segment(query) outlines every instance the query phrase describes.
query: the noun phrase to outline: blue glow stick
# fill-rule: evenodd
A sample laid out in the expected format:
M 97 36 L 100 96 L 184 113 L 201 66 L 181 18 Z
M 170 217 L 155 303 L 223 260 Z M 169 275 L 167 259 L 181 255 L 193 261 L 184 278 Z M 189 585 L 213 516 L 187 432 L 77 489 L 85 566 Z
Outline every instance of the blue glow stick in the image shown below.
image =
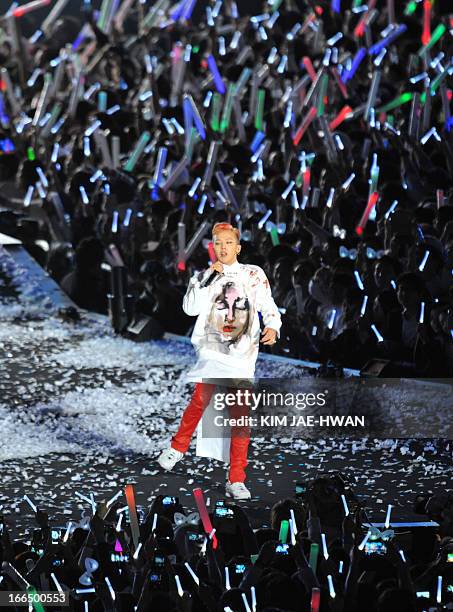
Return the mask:
M 223 95 L 226 93 L 226 88 L 219 71 L 214 57 L 211 53 L 208 58 L 208 65 L 211 73 L 213 77 L 216 88 L 219 93 Z
M 341 80 L 345 83 L 352 79 L 352 78 L 359 67 L 361 63 L 367 54 L 367 51 L 365 47 L 361 47 L 357 52 L 352 61 L 350 69 L 346 73 L 342 73 Z
M 336 313 L 337 312 L 336 309 L 332 309 L 331 313 L 327 326 L 330 329 L 332 329 L 335 321 Z
M 369 50 L 370 55 L 377 55 L 382 49 L 386 47 L 407 30 L 407 26 L 404 24 L 402 24 L 397 28 L 386 37 L 371 47 Z
M 102 172 L 99 168 L 89 179 L 91 183 L 93 183 L 97 181 L 102 175 Z
M 251 144 L 250 149 L 251 150 L 254 155 L 263 141 L 265 137 L 264 133 L 260 131 L 257 131 L 255 135 Z
M 363 315 L 365 314 L 368 300 L 368 295 L 364 295 L 364 296 L 361 308 L 361 313 L 360 311 L 361 316 L 365 316 Z
M 89 137 L 84 136 L 83 141 L 83 145 L 84 155 L 87 157 L 91 156 L 90 141 Z
M 271 215 L 272 213 L 272 209 L 269 209 L 265 214 L 260 220 L 258 223 L 258 228 L 261 229 L 262 229 L 264 225 Z
M 24 200 L 24 207 L 26 207 L 30 206 L 34 190 L 34 188 L 33 186 L 29 186 L 26 193 Z
M 331 0 L 331 7 L 332 11 L 336 13 L 340 13 L 341 9 L 341 0 Z
M 430 251 L 428 250 L 426 250 L 423 258 L 422 261 L 419 266 L 419 271 L 422 272 L 423 272 L 426 265 L 427 261 L 429 257 Z
M 112 224 L 111 229 L 112 233 L 117 233 L 118 229 L 118 223 L 119 215 L 118 211 L 114 211 L 113 214 Z
M 425 302 L 422 301 L 421 304 L 420 310 L 419 323 L 424 323 L 425 306 Z
M 295 181 L 293 180 L 291 180 L 287 187 L 281 195 L 282 199 L 286 200 L 286 199 L 291 191 L 292 191 L 295 185 Z
M 173 13 L 170 14 L 170 18 L 175 22 L 179 20 L 183 14 L 186 7 L 186 4 L 188 4 L 188 0 L 181 0 L 181 1 L 173 12 Z
M 298 209 L 300 208 L 299 202 L 297 196 L 297 194 L 295 190 L 294 189 L 291 193 L 291 204 L 293 208 L 297 210 Z
M 196 4 L 197 0 L 189 0 L 186 4 L 182 13 L 181 18 L 183 20 L 190 20 L 191 17 Z
M 128 208 L 126 211 L 126 214 L 123 223 L 124 227 L 129 227 L 130 221 L 133 213 L 132 209 Z
M 364 290 L 364 286 L 361 278 L 360 275 L 359 271 L 355 270 L 354 273 L 354 275 L 356 279 L 357 284 L 360 290 L 362 291 Z
M 83 186 L 79 186 L 79 190 L 83 204 L 86 205 L 90 204 L 89 203 L 89 199 L 85 189 Z
M 197 177 L 193 183 L 188 193 L 189 197 L 193 197 L 195 194 L 197 189 L 201 182 L 201 178 L 199 177 Z
M 212 91 L 208 91 L 203 102 L 204 109 L 205 108 L 209 108 L 213 94 L 213 92 Z
M 387 212 L 386 212 L 384 216 L 387 220 L 390 216 L 395 210 L 398 205 L 398 200 L 394 200 L 394 201 Z
M 37 167 L 36 170 L 37 173 L 43 186 L 47 188 L 49 184 L 47 179 L 43 171 L 40 167 Z
M 53 147 L 51 158 L 51 162 L 54 163 L 56 163 L 58 158 L 59 149 L 60 147 L 59 143 L 55 143 Z
M 377 338 L 378 342 L 382 342 L 384 339 L 383 337 L 378 330 L 375 325 L 376 324 L 371 324 L 371 328 L 375 334 Z
M 166 164 L 167 154 L 168 152 L 166 147 L 160 147 L 159 149 L 153 181 L 155 185 L 160 186 L 162 182 L 162 176 L 163 170 Z
M 98 94 L 98 111 L 101 112 L 105 112 L 107 107 L 107 93 L 103 91 L 99 91 Z
M 184 112 L 190 113 L 191 116 L 197 130 L 202 140 L 206 140 L 206 131 L 204 123 L 193 99 L 191 95 L 184 95 L 183 106 Z
M 97 120 L 84 131 L 85 136 L 90 137 L 101 125 L 101 121 Z
M 334 588 L 332 575 L 328 575 L 327 577 L 329 590 L 329 594 L 331 598 L 335 598 L 336 596 L 335 590 Z
M 197 210 L 198 214 L 203 214 L 205 205 L 207 200 L 207 195 L 205 194 L 203 194 L 199 205 Z

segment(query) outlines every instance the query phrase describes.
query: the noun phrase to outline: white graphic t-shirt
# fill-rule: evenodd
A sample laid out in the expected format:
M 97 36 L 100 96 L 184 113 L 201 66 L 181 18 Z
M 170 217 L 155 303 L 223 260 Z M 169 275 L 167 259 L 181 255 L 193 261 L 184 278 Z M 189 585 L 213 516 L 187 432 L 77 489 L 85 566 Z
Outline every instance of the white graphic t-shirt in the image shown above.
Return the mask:
M 223 265 L 223 273 L 218 275 L 208 287 L 200 287 L 211 273 L 208 269 L 200 278 L 195 274 L 190 281 L 183 303 L 184 312 L 191 316 L 198 316 L 192 336 L 192 342 L 197 353 L 197 362 L 187 375 L 188 380 L 197 382 L 207 378 L 249 378 L 254 376 L 255 366 L 259 348 L 260 330 L 258 311 L 262 315 L 264 326 L 274 329 L 278 332 L 281 326 L 281 316 L 271 294 L 269 283 L 263 270 L 257 266 L 236 262 L 229 266 Z

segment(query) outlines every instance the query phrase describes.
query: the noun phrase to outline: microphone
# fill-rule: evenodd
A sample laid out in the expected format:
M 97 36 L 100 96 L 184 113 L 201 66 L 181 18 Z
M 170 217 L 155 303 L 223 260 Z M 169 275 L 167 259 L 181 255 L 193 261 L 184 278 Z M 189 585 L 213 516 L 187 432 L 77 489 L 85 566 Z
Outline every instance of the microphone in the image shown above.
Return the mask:
M 201 288 L 204 288 L 210 285 L 213 281 L 219 274 L 220 273 L 216 270 L 214 270 L 206 280 L 202 283 L 200 285 Z

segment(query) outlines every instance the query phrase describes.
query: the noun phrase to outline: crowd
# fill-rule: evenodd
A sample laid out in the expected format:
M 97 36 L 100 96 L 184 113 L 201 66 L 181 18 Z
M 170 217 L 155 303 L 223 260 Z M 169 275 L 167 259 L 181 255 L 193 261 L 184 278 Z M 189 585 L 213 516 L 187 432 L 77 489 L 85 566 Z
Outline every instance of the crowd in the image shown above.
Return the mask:
M 230 0 L 202 3 L 184 0 L 171 7 L 169 2 L 104 1 L 97 7 L 84 0 L 78 17 L 65 17 L 63 0 L 41 13 L 11 8 L 1 21 L 0 168 L 3 208 L 19 203 L 13 216 L 5 210 L 0 214 L 0 230 L 17 235 L 79 306 L 107 313 L 106 249 L 112 244 L 128 271 L 131 311 L 152 317 L 159 332 L 189 333 L 193 322 L 182 314 L 182 298 L 191 274 L 210 265 L 209 230 L 216 221 L 227 220 L 239 227 L 242 237 L 241 262 L 260 265 L 268 276 L 284 322 L 275 353 L 360 369 L 372 359 L 390 360 L 394 374 L 448 376 L 453 372 L 452 270 L 453 266 L 452 17 L 450 0 L 367 1 L 273 0 L 263 3 L 262 14 L 244 15 L 245 5 Z
M 186 511 L 176 497 L 159 495 L 149 508 L 136 507 L 133 492 L 126 490 L 127 507 L 117 498 L 97 504 L 90 502 L 91 510 L 84 513 L 81 521 L 69 521 L 66 527 L 53 527 L 46 513 L 35 507 L 37 527 L 30 532 L 28 540 L 13 541 L 8 521 L 3 519 L 1 539 L 3 565 L 0 590 L 36 594 L 44 591 L 69 592 L 70 610 L 107 610 L 221 611 L 232 612 L 337 611 L 360 612 L 364 610 L 409 612 L 453 609 L 453 499 L 446 494 L 417 499 L 415 510 L 438 522 L 438 528 L 407 527 L 380 529 L 368 524 L 365 512 L 339 474 L 320 475 L 305 491 L 296 489 L 296 496 L 278 501 L 272 508 L 268 525 L 254 530 L 245 509 L 219 500 L 211 504 L 199 490 L 193 490 L 200 513 Z

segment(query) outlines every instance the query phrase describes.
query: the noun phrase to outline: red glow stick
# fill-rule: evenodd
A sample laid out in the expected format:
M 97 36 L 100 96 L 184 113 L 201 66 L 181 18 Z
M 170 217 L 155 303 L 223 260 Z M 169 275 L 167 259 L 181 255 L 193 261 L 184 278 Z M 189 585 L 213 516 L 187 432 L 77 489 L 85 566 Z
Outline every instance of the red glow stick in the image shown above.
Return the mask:
M 311 609 L 310 607 L 311 612 L 319 612 L 320 604 L 320 589 L 315 587 L 312 588 L 311 605 Z
M 431 9 L 432 3 L 431 5 L 431 0 L 424 0 L 423 9 L 424 9 L 423 24 L 422 44 L 427 45 L 431 38 Z
M 209 535 L 213 532 L 213 527 L 206 507 L 203 495 L 201 488 L 197 488 L 193 490 L 193 494 L 196 502 L 201 520 L 206 534 Z M 217 538 L 214 533 L 212 540 L 214 550 L 217 548 L 218 544 Z
M 213 263 L 218 260 L 217 259 L 212 242 L 209 242 L 208 246 L 208 250 L 210 261 Z
M 13 12 L 13 16 L 17 18 L 21 17 L 27 13 L 40 8 L 49 4 L 51 0 L 34 0 L 27 4 L 17 8 Z
M 331 72 L 334 76 L 336 82 L 339 88 L 342 95 L 345 99 L 348 98 L 348 94 L 346 86 L 341 79 L 338 73 L 338 71 L 336 67 L 335 67 L 331 69 Z
M 352 108 L 348 105 L 345 105 L 336 117 L 330 122 L 329 127 L 331 131 L 333 131 L 345 120 L 348 115 L 348 114 L 352 112 Z
M 315 71 L 311 60 L 308 56 L 304 56 L 303 59 L 303 63 L 312 81 L 316 80 L 317 75 Z
M 129 519 L 131 527 L 132 536 L 134 543 L 134 548 L 136 549 L 138 545 L 139 541 L 139 527 L 136 509 L 135 497 L 134 492 L 133 485 L 126 485 L 125 490 L 125 494 L 129 511 Z
M 354 30 L 354 36 L 358 38 L 362 37 L 364 35 L 366 26 L 370 15 L 376 4 L 376 0 L 371 0 L 368 4 L 368 9 L 362 17 Z
M 365 210 L 356 228 L 357 235 L 362 236 L 363 232 L 365 226 L 371 213 L 379 198 L 379 192 L 373 192 L 370 196 Z
M 317 115 L 317 108 L 313 106 L 310 109 L 308 113 L 304 119 L 301 125 L 298 129 L 293 139 L 294 146 L 297 146 L 308 128 Z
M 311 176 L 311 172 L 310 168 L 307 168 L 304 173 L 303 176 L 303 196 L 308 196 L 308 195 L 310 188 Z

